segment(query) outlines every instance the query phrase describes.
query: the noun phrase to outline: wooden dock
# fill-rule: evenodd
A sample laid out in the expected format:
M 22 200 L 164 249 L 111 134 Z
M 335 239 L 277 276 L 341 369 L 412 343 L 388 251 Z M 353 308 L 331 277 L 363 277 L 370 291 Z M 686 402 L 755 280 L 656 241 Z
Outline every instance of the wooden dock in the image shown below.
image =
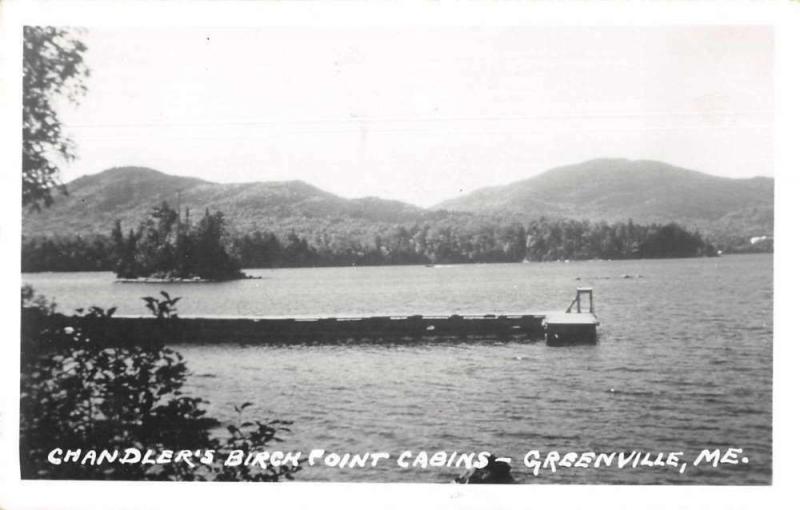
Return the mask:
M 316 344 L 384 341 L 388 342 L 441 341 L 458 341 L 471 339 L 530 340 L 545 339 L 549 345 L 562 345 L 596 340 L 597 321 L 591 305 L 588 313 L 572 311 L 575 300 L 566 312 L 550 312 L 505 315 L 485 314 L 436 316 L 430 315 L 375 316 L 359 317 L 198 317 L 184 316 L 166 319 L 134 316 L 114 316 L 105 318 L 69 317 L 56 314 L 47 318 L 49 328 L 77 326 L 90 338 L 103 338 L 108 343 L 118 345 L 138 345 L 149 342 L 172 344 L 186 343 Z M 577 302 L 588 292 L 591 301 L 591 289 L 578 289 Z

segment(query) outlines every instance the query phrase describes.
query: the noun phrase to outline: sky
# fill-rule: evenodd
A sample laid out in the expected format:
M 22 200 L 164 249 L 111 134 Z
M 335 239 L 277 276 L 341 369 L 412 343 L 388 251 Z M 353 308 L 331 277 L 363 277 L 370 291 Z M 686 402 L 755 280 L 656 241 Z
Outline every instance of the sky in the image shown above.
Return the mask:
M 64 181 L 117 166 L 146 166 L 171 174 L 193 176 L 216 182 L 274 181 L 299 179 L 344 197 L 378 196 L 428 206 L 485 186 L 500 185 L 527 178 L 551 168 L 601 157 L 656 160 L 728 178 L 773 174 L 773 39 L 769 27 L 733 26 L 651 27 L 390 28 L 90 29 L 83 37 L 89 49 L 85 58 L 91 70 L 87 94 L 79 106 L 61 105 L 61 114 L 78 148 L 78 159 L 62 170 Z

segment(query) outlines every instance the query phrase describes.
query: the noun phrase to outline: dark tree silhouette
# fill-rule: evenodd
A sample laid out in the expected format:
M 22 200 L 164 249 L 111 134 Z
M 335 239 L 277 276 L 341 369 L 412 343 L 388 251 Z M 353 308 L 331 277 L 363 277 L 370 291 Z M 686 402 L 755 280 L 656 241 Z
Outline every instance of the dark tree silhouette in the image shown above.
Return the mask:
M 149 277 L 171 279 L 200 278 L 210 280 L 222 280 L 242 278 L 239 261 L 227 252 L 225 220 L 221 212 L 211 213 L 208 209 L 196 225 L 190 224 L 188 210 L 184 222 L 179 222 L 179 213 L 165 202 L 151 209 L 149 216 L 140 224 L 137 230 L 131 230 L 125 238 L 120 221 L 115 222 L 110 238 L 106 238 L 105 245 L 111 245 L 106 253 L 110 258 L 105 265 L 122 278 Z M 77 249 L 76 253 L 90 254 L 91 250 Z M 36 251 L 31 251 L 34 260 L 43 258 L 36 256 Z M 58 257 L 46 255 L 44 260 L 51 260 Z M 69 243 L 66 248 L 73 249 Z
M 42 205 L 48 206 L 53 202 L 52 191 L 56 187 L 64 191 L 59 175 L 59 164 L 75 158 L 74 144 L 64 131 L 57 107 L 59 100 L 65 100 L 76 104 L 86 91 L 85 80 L 89 75 L 89 70 L 84 61 L 85 45 L 78 39 L 75 30 L 52 27 L 25 27 L 23 33 L 23 97 L 22 204 L 38 210 Z

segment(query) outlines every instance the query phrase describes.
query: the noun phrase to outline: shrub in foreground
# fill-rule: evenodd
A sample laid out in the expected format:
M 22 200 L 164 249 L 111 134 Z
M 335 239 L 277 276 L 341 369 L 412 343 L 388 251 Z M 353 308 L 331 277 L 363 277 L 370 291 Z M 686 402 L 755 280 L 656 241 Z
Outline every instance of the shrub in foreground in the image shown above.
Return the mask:
M 203 400 L 182 393 L 188 370 L 186 363 L 179 353 L 162 345 L 111 347 L 101 338 L 90 338 L 77 326 L 47 328 L 42 320 L 42 328 L 23 328 L 20 400 L 20 465 L 23 478 L 65 479 L 278 481 L 291 478 L 300 466 L 224 466 L 222 462 L 231 450 L 242 450 L 245 456 L 263 450 L 269 443 L 281 440 L 276 435 L 291 423 L 280 420 L 242 421 L 242 413 L 249 403 L 235 408 L 241 419 L 221 431 L 219 422 L 207 415 Z M 140 451 L 168 452 L 192 451 L 190 462 L 144 463 L 140 462 L 122 463 L 118 460 L 130 448 Z M 50 463 L 47 456 L 57 448 L 61 452 L 80 449 L 82 458 L 89 450 L 118 452 L 118 459 L 100 464 L 73 462 Z M 25 288 L 23 292 L 23 309 L 45 318 L 54 311 L 55 306 Z M 115 311 L 93 307 L 79 317 L 110 317 Z M 155 311 L 171 307 L 176 302 L 166 295 L 164 300 L 147 300 Z M 214 451 L 214 462 L 202 463 L 204 452 Z

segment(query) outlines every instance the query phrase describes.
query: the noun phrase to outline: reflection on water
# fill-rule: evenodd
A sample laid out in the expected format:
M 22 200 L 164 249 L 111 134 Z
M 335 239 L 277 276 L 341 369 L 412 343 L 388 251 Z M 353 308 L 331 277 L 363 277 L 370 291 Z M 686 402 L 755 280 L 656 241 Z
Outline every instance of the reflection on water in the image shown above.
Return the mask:
M 255 412 L 296 421 L 281 448 L 362 453 L 368 451 L 489 451 L 512 458 L 514 476 L 527 482 L 592 483 L 769 483 L 771 475 L 772 261 L 770 254 L 709 259 L 447 266 L 442 268 L 408 267 L 252 270 L 264 279 L 212 284 L 115 284 L 109 273 L 37 274 L 23 275 L 38 291 L 56 299 L 62 312 L 92 304 L 117 305 L 121 314 L 144 314 L 141 298 L 163 289 L 182 298 L 178 308 L 182 314 L 245 315 L 330 315 L 412 313 L 503 313 L 560 309 L 569 303 L 577 285 L 593 287 L 601 325 L 599 345 L 570 348 L 548 348 L 542 343 L 479 342 L 447 344 L 264 347 L 225 345 L 178 347 L 193 371 L 189 390 L 209 400 L 212 415 L 233 419 L 232 404 L 253 400 Z M 520 464 L 527 451 L 684 451 L 688 460 L 707 448 L 742 447 L 750 461 L 748 465 L 713 469 L 688 468 L 685 474 L 665 470 L 571 469 L 534 477 Z M 402 469 L 392 461 L 376 469 L 346 470 L 318 467 L 302 471 L 303 480 L 380 481 L 447 481 L 461 469 Z

